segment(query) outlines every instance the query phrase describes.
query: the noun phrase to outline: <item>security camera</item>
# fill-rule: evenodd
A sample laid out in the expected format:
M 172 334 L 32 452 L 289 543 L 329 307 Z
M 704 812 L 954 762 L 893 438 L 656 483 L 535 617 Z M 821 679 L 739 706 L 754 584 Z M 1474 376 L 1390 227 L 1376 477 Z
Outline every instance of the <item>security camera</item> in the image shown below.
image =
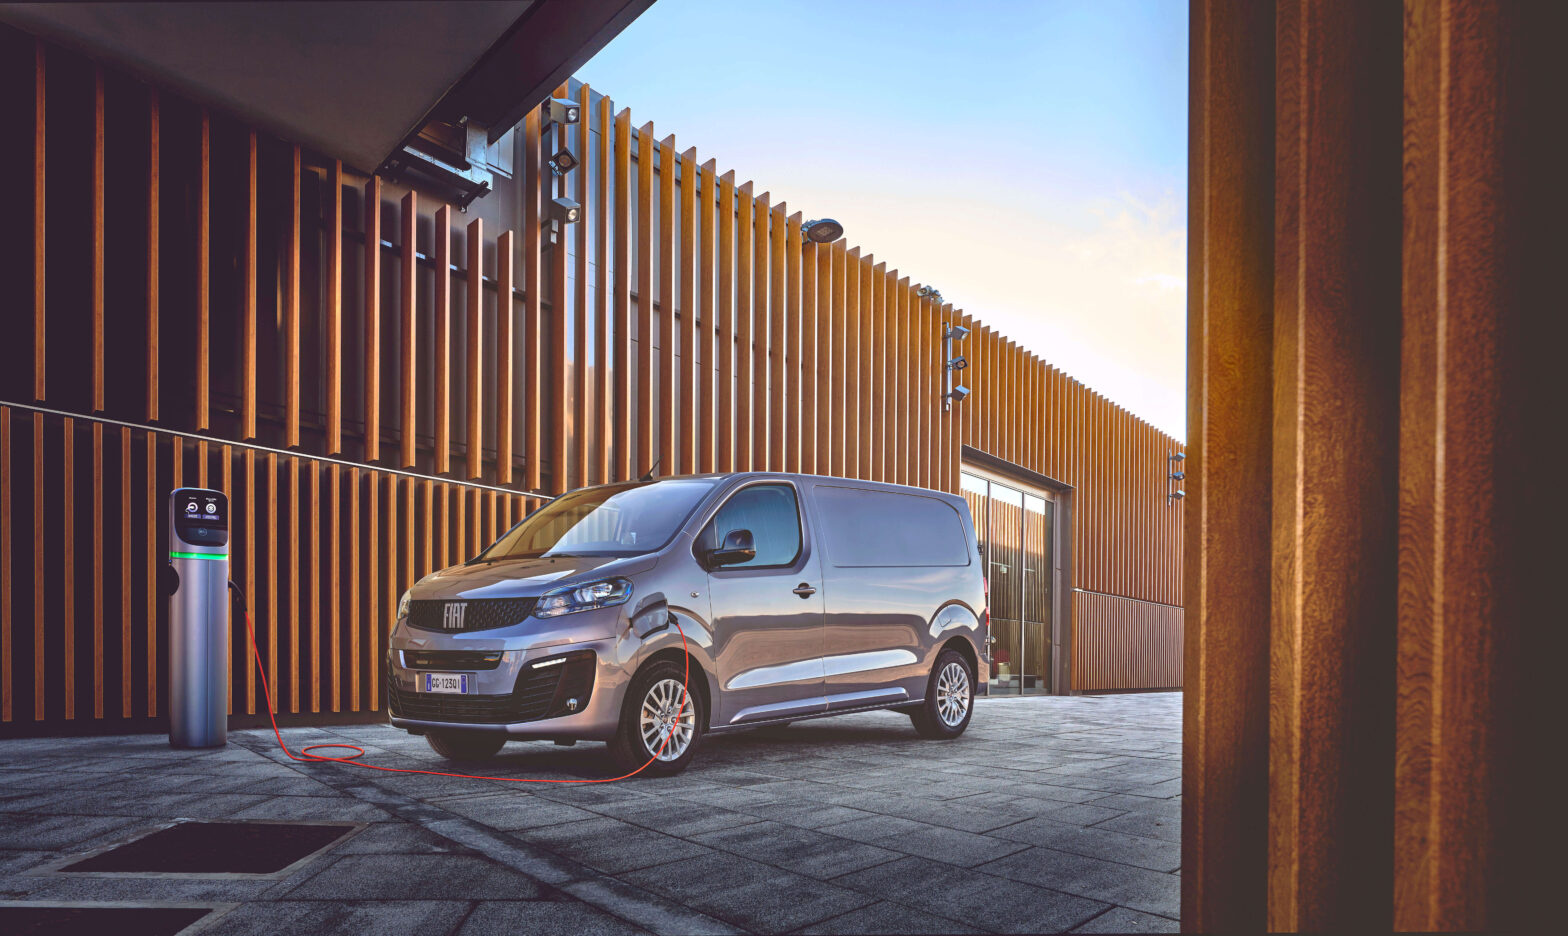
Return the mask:
M 967 338 L 970 333 L 970 329 L 964 326 L 955 324 L 948 327 L 947 336 L 956 341 L 961 341 Z M 936 294 L 940 299 L 940 294 Z
M 949 368 L 955 371 L 960 371 L 966 369 L 968 365 L 967 361 L 964 357 L 960 356 L 952 359 L 947 362 Z
M 821 244 L 829 244 L 841 238 L 844 232 L 843 226 L 834 219 L 824 218 L 805 222 L 802 226 L 802 234 L 806 242 Z
M 955 401 L 963 401 L 971 393 L 970 389 L 962 385 L 957 385 L 947 395 Z
M 563 148 L 549 159 L 547 165 L 555 175 L 563 175 L 579 166 L 581 162 L 570 150 Z
M 570 224 L 580 220 L 581 210 L 580 204 L 576 201 L 566 197 L 557 197 L 552 200 L 549 211 L 551 221 Z
M 579 122 L 580 110 L 578 103 L 570 99 L 557 98 L 549 100 L 542 105 L 543 116 L 546 123 L 575 124 Z

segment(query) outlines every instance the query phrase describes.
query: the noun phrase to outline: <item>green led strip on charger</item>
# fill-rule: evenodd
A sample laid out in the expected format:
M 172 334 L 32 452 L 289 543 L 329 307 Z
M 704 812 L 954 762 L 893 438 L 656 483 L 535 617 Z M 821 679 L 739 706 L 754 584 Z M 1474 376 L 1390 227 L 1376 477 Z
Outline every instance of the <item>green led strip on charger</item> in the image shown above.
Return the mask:
M 186 552 L 171 552 L 169 557 L 174 558 L 194 559 L 217 560 L 225 560 L 229 558 L 227 554 L 210 554 Z

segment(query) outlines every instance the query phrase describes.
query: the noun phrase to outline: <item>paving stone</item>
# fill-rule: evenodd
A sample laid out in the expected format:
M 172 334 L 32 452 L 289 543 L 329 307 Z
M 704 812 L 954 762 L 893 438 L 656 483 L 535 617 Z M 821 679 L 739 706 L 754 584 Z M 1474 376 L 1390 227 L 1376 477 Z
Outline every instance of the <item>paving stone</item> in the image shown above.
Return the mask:
M 1097 915 L 1107 904 L 921 858 L 910 857 L 838 878 L 834 883 L 936 915 L 959 920 L 994 932 L 1015 933 L 1062 932 Z
M 601 814 L 645 828 L 680 837 L 694 837 L 704 833 L 748 825 L 760 821 L 756 816 L 719 808 L 705 807 L 682 801 L 653 799 L 648 801 L 606 803 L 592 807 L 593 813 L 584 812 L 586 817 L 592 817 L 594 813 Z
M 756 861 L 819 879 L 827 879 L 896 859 L 899 853 L 814 831 L 772 822 L 760 822 L 695 836 L 694 841 Z
M 344 855 L 316 870 L 305 880 L 282 895 L 294 900 L 500 900 L 535 899 L 546 893 L 541 886 L 523 875 L 477 855 Z
M 477 904 L 457 931 L 457 936 L 487 936 L 499 933 L 559 933 L 577 936 L 630 936 L 649 932 L 604 911 L 575 900 L 540 900 L 536 901 L 485 901 Z
M 569 804 L 519 791 L 505 791 L 473 796 L 443 798 L 434 801 L 441 809 L 476 820 L 492 828 L 504 831 L 512 831 L 596 818 L 595 813 Z
M 1034 847 L 980 866 L 977 870 L 1019 881 L 1174 918 L 1179 915 L 1180 899 L 1179 876 L 1046 848 Z
M 679 861 L 708 853 L 709 849 L 693 842 L 649 830 L 614 819 L 603 817 L 513 832 L 513 836 L 600 871 L 613 874 Z
M 65 850 L 113 833 L 129 833 L 132 826 L 146 824 L 145 820 L 129 817 L 34 816 L 7 815 L 4 822 L 0 822 L 0 849 Z
M 856 891 L 732 855 L 715 853 L 662 867 L 645 869 L 621 876 L 624 880 L 756 933 L 782 933 L 816 923 L 875 902 L 873 898 Z
M 1180 923 L 1175 920 L 1122 907 L 1113 907 L 1105 913 L 1074 929 L 1073 933 L 1096 933 L 1111 934 L 1134 933 L 1180 933 Z
M 916 821 L 897 817 L 872 814 L 861 814 L 865 817 L 847 822 L 820 827 L 817 831 L 861 842 L 874 843 L 883 839 L 901 834 L 918 831 L 930 826 Z
M 386 811 L 369 803 L 341 796 L 281 796 L 270 798 L 230 815 L 235 819 L 314 820 L 356 822 L 377 822 L 392 818 Z
M 855 934 L 953 934 L 984 933 L 988 931 L 965 923 L 941 917 L 898 904 L 882 901 L 795 931 L 801 934 L 832 936 Z
M 896 834 L 876 840 L 875 844 L 881 847 L 964 867 L 972 867 L 1027 848 L 1027 844 L 936 826 L 922 825 L 921 828 Z
M 389 900 L 332 902 L 314 901 L 267 901 L 240 906 L 224 915 L 213 928 L 203 931 L 218 936 L 274 936 L 281 933 L 309 933 L 313 936 L 357 936 L 368 932 L 383 936 L 421 936 L 425 934 L 450 932 L 468 913 L 471 905 L 464 901 L 426 901 Z
M 1180 844 L 1180 819 L 1179 814 L 1175 817 L 1138 811 L 1132 811 L 1097 824 L 1090 827 L 1096 829 L 1104 829 L 1151 838 L 1166 842 Z
M 997 830 L 993 835 L 1009 840 L 1165 872 L 1176 871 L 1181 865 L 1180 844 L 1111 830 L 1104 824 L 1087 828 L 1056 822 L 1052 813 L 1045 818 L 1033 819 Z

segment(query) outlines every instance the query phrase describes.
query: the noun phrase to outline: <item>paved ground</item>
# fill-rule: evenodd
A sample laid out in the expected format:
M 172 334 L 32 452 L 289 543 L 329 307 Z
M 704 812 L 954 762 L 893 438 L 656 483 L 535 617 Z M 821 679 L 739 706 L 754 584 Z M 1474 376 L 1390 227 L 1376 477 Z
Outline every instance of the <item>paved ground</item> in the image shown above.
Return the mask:
M 160 901 L 230 905 L 206 933 L 418 934 L 511 932 L 638 933 L 879 933 L 1176 931 L 1179 880 L 1180 694 L 980 700 L 971 729 L 957 742 L 921 741 L 903 715 L 875 712 L 711 739 L 682 777 L 591 785 L 524 785 L 381 773 L 334 765 L 287 763 L 268 732 L 237 732 L 225 750 L 174 752 L 161 736 L 0 741 L 0 901 Z M 177 817 L 347 820 L 368 827 L 283 879 L 128 879 L 44 871 L 61 859 L 130 838 Z M 608 775 L 603 745 L 513 744 L 491 766 L 496 774 L 562 779 Z M 443 768 L 424 742 L 381 725 L 286 731 L 291 746 L 351 739 L 380 764 Z

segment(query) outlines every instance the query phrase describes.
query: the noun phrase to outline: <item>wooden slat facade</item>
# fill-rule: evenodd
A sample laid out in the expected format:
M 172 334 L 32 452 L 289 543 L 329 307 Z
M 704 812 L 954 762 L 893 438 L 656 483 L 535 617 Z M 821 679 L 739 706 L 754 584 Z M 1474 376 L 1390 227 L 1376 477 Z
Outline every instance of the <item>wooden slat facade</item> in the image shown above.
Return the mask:
M 575 484 L 696 470 L 798 469 L 956 490 L 966 446 L 1049 480 L 1070 510 L 1074 690 L 1180 686 L 1180 644 L 1166 633 L 1181 604 L 1181 504 L 1166 502 L 1166 454 L 1182 447 L 977 320 L 920 294 L 920 282 L 855 246 L 804 244 L 799 213 L 688 149 L 574 82 L 564 92 L 583 99 L 584 123 L 569 134 L 531 114 L 511 137 L 519 173 L 461 215 L 434 195 L 374 177 L 160 93 L 109 97 L 82 114 L 36 112 L 33 190 L 36 229 L 80 230 L 94 246 L 92 284 L 106 287 L 107 327 L 102 381 L 44 381 L 45 361 L 94 363 L 94 304 L 69 313 L 44 298 L 69 290 L 70 263 L 46 263 L 42 237 L 33 268 L 34 349 L 0 348 L 0 447 L 9 451 L 0 480 L 0 670 L 9 670 L 0 707 L 9 723 L 136 722 L 158 717 L 167 660 L 159 636 L 163 496 L 181 477 L 233 488 L 233 573 L 246 591 L 287 718 L 377 712 L 387 616 L 413 575 L 466 557 L 522 516 L 530 503 Z M 46 119 L 95 127 L 101 105 L 107 125 L 143 127 L 136 174 L 109 172 L 74 203 L 42 204 L 42 179 L 71 165 L 47 140 Z M 969 399 L 943 409 L 943 328 L 964 323 Z M 69 547 L 45 516 L 60 516 L 68 486 L 79 489 L 99 547 Z M 561 181 L 543 165 L 545 140 L 570 143 L 584 163 Z M 546 208 L 558 190 L 587 204 L 582 222 L 552 230 Z M 238 651 L 234 711 L 255 714 L 260 694 Z M 123 308 L 147 350 L 118 354 L 115 310 Z M 39 43 L 35 82 L 68 64 Z M 124 262 L 147 271 L 132 290 L 115 289 Z M 119 199 L 147 206 L 137 217 L 96 210 Z M 198 211 L 171 210 L 188 189 Z M 177 433 L 201 433 L 216 444 L 199 446 Z M 209 360 L 205 382 L 187 362 Z

